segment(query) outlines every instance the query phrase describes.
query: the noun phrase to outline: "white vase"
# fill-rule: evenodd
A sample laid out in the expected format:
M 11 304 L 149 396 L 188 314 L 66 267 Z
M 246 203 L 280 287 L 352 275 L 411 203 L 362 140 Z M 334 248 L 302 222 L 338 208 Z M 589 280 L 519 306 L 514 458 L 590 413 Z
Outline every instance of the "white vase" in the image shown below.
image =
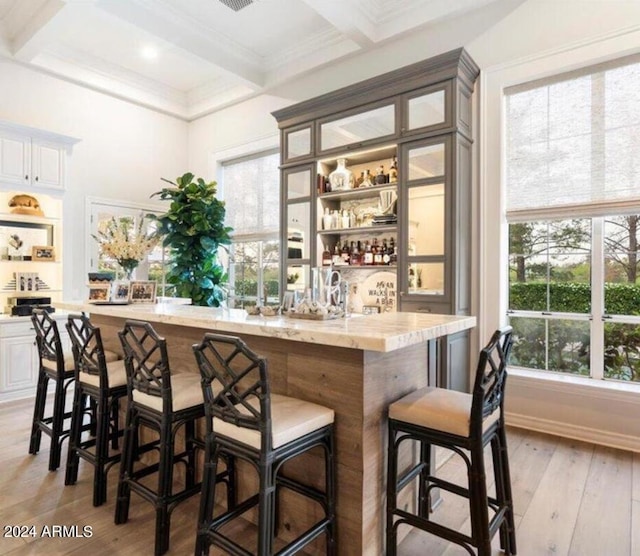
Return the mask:
M 354 176 L 352 171 L 346 168 L 346 159 L 340 157 L 337 161 L 337 168 L 329 174 L 329 179 L 331 186 L 331 191 L 337 191 L 353 189 L 355 182 Z

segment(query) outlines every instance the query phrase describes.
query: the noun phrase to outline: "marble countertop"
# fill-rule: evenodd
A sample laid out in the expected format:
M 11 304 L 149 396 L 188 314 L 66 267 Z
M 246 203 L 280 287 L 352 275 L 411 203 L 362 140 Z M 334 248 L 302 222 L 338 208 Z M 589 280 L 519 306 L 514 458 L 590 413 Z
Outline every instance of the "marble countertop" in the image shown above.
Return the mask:
M 388 352 L 475 327 L 476 317 L 400 312 L 392 312 L 324 321 L 302 320 L 279 316 L 270 317 L 250 316 L 242 309 L 214 308 L 168 304 L 95 305 L 84 302 L 54 302 L 56 309 L 138 320 L 199 328 L 222 332 L 279 338 L 301 342 L 382 352 Z

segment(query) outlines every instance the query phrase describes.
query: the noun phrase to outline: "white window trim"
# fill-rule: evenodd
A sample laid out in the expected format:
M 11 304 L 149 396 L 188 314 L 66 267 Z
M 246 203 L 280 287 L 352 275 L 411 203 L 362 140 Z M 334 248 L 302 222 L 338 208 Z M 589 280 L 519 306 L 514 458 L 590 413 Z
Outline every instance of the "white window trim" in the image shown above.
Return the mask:
M 93 213 L 95 205 L 100 205 L 120 209 L 118 208 L 161 214 L 167 211 L 168 205 L 152 203 L 146 204 L 133 202 L 117 199 L 89 196 L 85 198 L 85 205 L 84 234 L 85 238 L 84 277 L 91 271 L 91 259 L 97 260 L 98 252 L 98 245 L 92 236 L 92 227 L 91 216 Z
M 480 78 L 480 127 L 479 190 L 478 194 L 480 239 L 479 243 L 478 326 L 479 338 L 485 338 L 499 326 L 505 323 L 508 300 L 507 230 L 505 214 L 505 177 L 503 136 L 505 127 L 503 90 L 510 86 L 595 64 L 639 52 L 640 29 L 635 27 L 566 46 L 505 64 L 483 69 Z

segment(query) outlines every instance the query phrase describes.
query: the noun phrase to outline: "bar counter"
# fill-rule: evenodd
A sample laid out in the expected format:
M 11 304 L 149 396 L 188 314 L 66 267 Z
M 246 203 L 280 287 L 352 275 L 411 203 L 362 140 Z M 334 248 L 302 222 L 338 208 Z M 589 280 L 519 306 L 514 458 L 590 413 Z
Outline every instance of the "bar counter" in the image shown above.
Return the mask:
M 286 317 L 248 316 L 244 310 L 212 308 L 166 304 L 95 305 L 86 303 L 60 302 L 54 305 L 69 312 L 89 312 L 93 323 L 101 328 L 105 347 L 121 352 L 116 333 L 122 328 L 125 319 L 147 320 L 166 339 L 173 372 L 198 372 L 191 346 L 200 341 L 205 330 L 241 336 L 253 351 L 267 358 L 273 391 L 324 405 L 335 410 L 338 474 L 337 523 L 339 554 L 378 556 L 383 553 L 386 461 L 386 409 L 389 404 L 413 390 L 427 385 L 428 377 L 429 346 L 442 337 L 472 328 L 477 324 L 475 317 L 409 313 L 385 313 L 326 321 L 297 320 Z M 280 535 L 293 538 L 297 532 L 305 529 L 317 508 L 293 496 L 286 496 L 280 511 Z M 285 471 L 290 474 L 301 473 L 321 486 L 323 473 L 319 462 L 312 460 L 292 463 Z

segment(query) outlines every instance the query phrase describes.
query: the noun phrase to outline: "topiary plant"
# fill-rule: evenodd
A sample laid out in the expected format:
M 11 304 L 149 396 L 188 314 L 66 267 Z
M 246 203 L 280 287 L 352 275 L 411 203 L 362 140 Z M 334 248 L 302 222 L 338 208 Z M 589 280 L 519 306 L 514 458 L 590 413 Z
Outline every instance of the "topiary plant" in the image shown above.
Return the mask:
M 166 277 L 167 283 L 175 285 L 175 291 L 178 296 L 192 298 L 192 305 L 212 306 L 219 307 L 224 299 L 224 291 L 221 286 L 227 279 L 226 273 L 218 258 L 218 246 L 229 244 L 232 228 L 224 226 L 225 210 L 224 202 L 216 198 L 216 181 L 206 183 L 201 177 L 194 181 L 193 173 L 187 173 L 173 181 L 162 178 L 165 182 L 170 183 L 174 187 L 166 187 L 152 195 L 171 202 L 167 213 L 154 217 L 158 224 L 158 233 L 163 239 L 163 246 L 169 247 L 171 267 Z

